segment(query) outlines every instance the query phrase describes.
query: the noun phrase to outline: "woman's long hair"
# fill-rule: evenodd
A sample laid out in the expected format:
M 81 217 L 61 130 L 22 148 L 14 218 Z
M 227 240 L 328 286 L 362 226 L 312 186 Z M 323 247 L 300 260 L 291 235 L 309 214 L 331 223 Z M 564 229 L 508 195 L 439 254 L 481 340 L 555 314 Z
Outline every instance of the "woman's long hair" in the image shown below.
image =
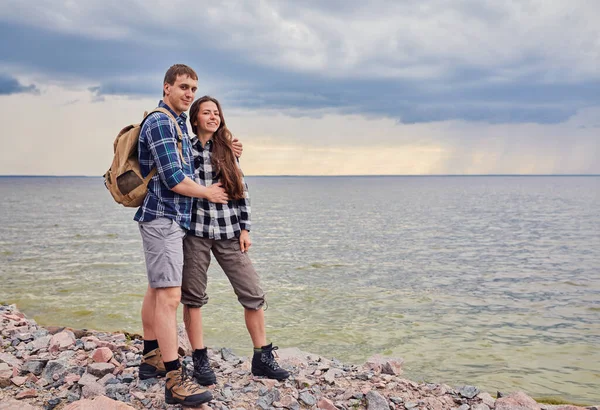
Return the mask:
M 190 109 L 190 121 L 193 133 L 198 135 L 197 119 L 200 109 L 201 104 L 209 101 L 215 103 L 218 109 L 220 118 L 220 124 L 217 130 L 212 137 L 213 144 L 212 153 L 212 164 L 218 178 L 230 198 L 235 200 L 244 198 L 244 187 L 242 181 L 242 175 L 237 163 L 232 147 L 232 135 L 226 126 L 222 109 L 219 102 L 215 98 L 208 96 L 203 96 L 194 102 Z

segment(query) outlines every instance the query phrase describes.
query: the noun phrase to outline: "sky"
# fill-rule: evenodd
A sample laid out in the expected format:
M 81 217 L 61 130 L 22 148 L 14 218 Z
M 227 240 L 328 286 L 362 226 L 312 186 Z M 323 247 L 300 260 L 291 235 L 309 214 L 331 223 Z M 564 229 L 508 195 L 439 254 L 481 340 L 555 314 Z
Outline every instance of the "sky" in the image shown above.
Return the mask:
M 102 175 L 112 162 L 112 141 L 123 126 L 140 121 L 144 111 L 154 108 L 161 97 L 164 73 L 174 63 L 189 64 L 199 75 L 198 97 L 208 94 L 220 99 L 229 129 L 245 144 L 241 162 L 245 175 L 600 174 L 600 1 L 590 0 L 306 0 L 188 1 L 170 0 L 62 0 L 3 0 L 0 4 L 0 143 L 0 175 Z

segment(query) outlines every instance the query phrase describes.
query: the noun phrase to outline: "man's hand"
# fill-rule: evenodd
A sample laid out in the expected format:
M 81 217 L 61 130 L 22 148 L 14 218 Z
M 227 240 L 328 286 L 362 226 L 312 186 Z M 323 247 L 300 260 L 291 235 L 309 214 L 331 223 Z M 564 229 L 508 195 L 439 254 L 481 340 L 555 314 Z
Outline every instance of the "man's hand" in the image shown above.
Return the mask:
M 248 251 L 252 244 L 249 234 L 250 233 L 246 230 L 242 230 L 240 234 L 239 240 L 240 244 L 240 248 L 242 252 L 246 252 Z
M 222 187 L 220 181 L 219 183 L 214 184 L 207 188 L 206 195 L 206 199 L 211 202 L 218 203 L 226 204 L 228 201 L 228 195 Z
M 234 154 L 237 158 L 240 158 L 242 154 L 243 150 L 243 146 L 241 142 L 236 138 L 235 137 L 232 141 L 232 146 Z

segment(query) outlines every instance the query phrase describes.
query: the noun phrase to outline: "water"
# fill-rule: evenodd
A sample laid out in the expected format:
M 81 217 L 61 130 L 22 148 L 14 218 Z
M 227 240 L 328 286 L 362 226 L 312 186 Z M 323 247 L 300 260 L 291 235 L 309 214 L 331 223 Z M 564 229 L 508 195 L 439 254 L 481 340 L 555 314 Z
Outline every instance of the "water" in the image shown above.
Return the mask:
M 269 339 L 283 347 L 289 346 L 359 364 L 375 353 L 405 358 L 405 374 L 416 381 L 474 384 L 489 392 L 523 390 L 535 397 L 551 396 L 586 403 L 600 403 L 600 177 L 248 177 L 253 207 L 252 257 L 268 294 L 267 322 Z M 99 178 L 0 178 L 0 302 L 14 303 L 41 324 L 141 332 L 139 312 L 146 283 L 140 237 L 133 217 L 134 211 L 114 204 Z M 243 323 L 242 310 L 218 265 L 214 261 L 210 271 L 209 303 L 204 310 L 206 341 L 210 347 L 227 346 L 246 356 L 252 346 Z

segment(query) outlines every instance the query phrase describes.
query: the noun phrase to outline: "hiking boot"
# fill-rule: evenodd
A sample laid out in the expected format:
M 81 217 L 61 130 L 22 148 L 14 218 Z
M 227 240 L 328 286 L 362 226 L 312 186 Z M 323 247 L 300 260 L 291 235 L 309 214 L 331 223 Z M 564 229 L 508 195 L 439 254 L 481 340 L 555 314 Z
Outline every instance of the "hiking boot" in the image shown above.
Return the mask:
M 139 378 L 143 380 L 156 377 L 163 377 L 167 374 L 166 369 L 162 359 L 162 356 L 159 348 L 156 348 L 143 356 L 142 362 L 139 367 Z
M 183 364 L 179 369 L 168 372 L 166 376 L 165 391 L 165 402 L 168 404 L 179 404 L 186 406 L 196 407 L 213 399 L 212 393 L 206 389 L 197 384 L 191 376 L 187 372 L 186 368 Z
M 209 361 L 206 347 L 203 349 L 197 349 L 192 353 L 193 365 L 194 369 L 193 376 L 200 385 L 207 386 L 211 385 L 216 384 L 216 376 L 211 367 Z
M 263 376 L 271 379 L 275 379 L 281 381 L 286 379 L 290 376 L 289 372 L 279 366 L 274 357 L 273 351 L 278 349 L 277 345 L 272 347 L 272 343 L 262 347 L 260 352 L 255 352 L 253 356 L 251 370 L 253 375 L 258 376 Z

